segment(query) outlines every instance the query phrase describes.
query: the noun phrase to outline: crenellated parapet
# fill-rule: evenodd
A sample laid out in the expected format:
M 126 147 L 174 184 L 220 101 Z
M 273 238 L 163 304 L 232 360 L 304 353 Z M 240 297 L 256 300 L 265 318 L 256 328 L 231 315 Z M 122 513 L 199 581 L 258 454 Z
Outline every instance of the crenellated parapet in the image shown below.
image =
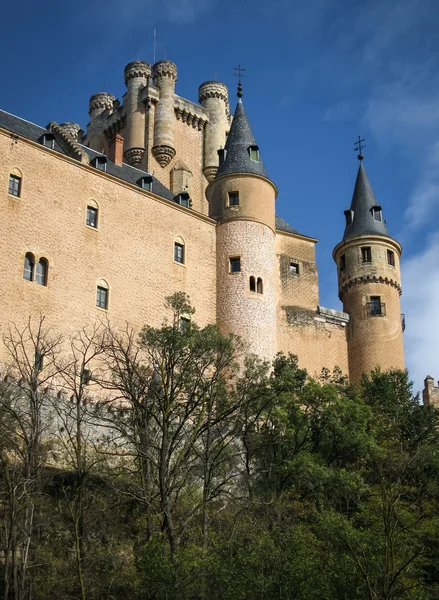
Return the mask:
M 81 139 L 84 134 L 84 133 L 80 125 L 76 123 L 70 122 L 66 122 L 59 125 L 59 127 L 65 131 L 71 138 L 77 142 Z
M 89 113 L 91 117 L 93 113 L 102 113 L 103 111 L 112 109 L 113 105 L 116 100 L 114 96 L 106 92 L 101 92 L 95 94 L 90 97 L 89 106 Z
M 127 64 L 124 70 L 124 75 L 125 85 L 128 86 L 128 82 L 132 79 L 138 78 L 142 79 L 147 79 L 152 73 L 152 66 L 148 63 L 140 60 L 136 60 L 131 62 Z
M 69 133 L 67 129 L 55 122 L 51 122 L 47 125 L 46 129 L 54 134 L 56 140 L 59 145 L 66 153 L 68 155 L 85 164 L 89 164 L 89 158 L 87 154 L 81 146 Z
M 155 63 L 153 67 L 153 78 L 155 83 L 159 88 L 161 87 L 162 79 L 166 77 L 172 79 L 175 85 L 177 78 L 177 68 L 176 64 L 171 61 L 167 60 L 163 60 Z
M 201 110 L 199 106 L 179 96 L 175 96 L 174 110 L 176 118 L 184 123 L 200 131 L 202 131 L 205 126 L 208 122 L 208 118 L 205 111 Z

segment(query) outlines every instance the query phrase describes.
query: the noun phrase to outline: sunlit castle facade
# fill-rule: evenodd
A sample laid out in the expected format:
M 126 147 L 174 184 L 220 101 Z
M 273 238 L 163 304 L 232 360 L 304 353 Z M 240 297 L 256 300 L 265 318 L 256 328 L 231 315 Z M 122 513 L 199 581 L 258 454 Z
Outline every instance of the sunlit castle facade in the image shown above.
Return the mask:
M 334 232 L 334 240 L 341 239 L 332 253 L 337 264 L 339 293 L 344 312 L 320 306 L 314 238 L 301 234 L 275 214 L 276 186 L 267 174 L 242 101 L 242 87 L 238 86 L 238 101 L 232 117 L 226 85 L 216 81 L 204 82 L 198 89 L 198 105 L 176 94 L 177 66 L 167 59 L 152 65 L 138 60 L 127 65 L 124 73 L 127 90 L 121 102 L 106 91 L 92 95 L 89 106 L 90 121 L 85 130 L 73 123 L 49 123 L 46 129 L 0 110 L 1 195 L 0 275 L 0 335 L 11 322 L 23 327 L 30 315 L 46 315 L 47 323 L 66 335 L 102 317 L 117 326 L 127 322 L 140 329 L 143 325 L 160 326 L 164 320 L 164 298 L 179 290 L 188 294 L 196 310 L 195 319 L 200 326 L 216 323 L 222 332 L 240 334 L 251 352 L 270 360 L 278 352 L 293 352 L 312 375 L 337 366 L 355 382 L 363 371 L 404 367 L 401 313 L 400 244 L 389 235 L 380 206 L 376 201 L 361 158 L 350 210 L 345 211 L 345 232 Z

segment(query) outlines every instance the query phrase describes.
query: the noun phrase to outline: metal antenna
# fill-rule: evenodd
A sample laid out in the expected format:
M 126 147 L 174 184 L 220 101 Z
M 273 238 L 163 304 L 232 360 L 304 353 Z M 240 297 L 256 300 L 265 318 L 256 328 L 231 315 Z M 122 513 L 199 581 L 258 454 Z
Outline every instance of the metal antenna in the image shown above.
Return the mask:
M 361 162 L 362 161 L 364 157 L 362 153 L 363 148 L 367 147 L 361 143 L 365 141 L 365 138 L 361 138 L 360 134 L 358 137 L 358 142 L 357 140 L 354 144 L 354 151 L 359 153 L 358 154 L 358 158 Z
M 245 68 L 241 67 L 240 63 L 237 68 L 236 66 L 233 71 L 238 71 L 233 75 L 239 77 L 238 84 L 238 90 L 237 94 L 238 98 L 242 98 L 243 94 L 242 87 L 242 78 L 244 77 L 243 72 L 247 71 L 246 70 Z
M 153 40 L 153 64 L 155 64 L 156 60 L 156 39 L 157 37 L 156 30 L 154 27 Z

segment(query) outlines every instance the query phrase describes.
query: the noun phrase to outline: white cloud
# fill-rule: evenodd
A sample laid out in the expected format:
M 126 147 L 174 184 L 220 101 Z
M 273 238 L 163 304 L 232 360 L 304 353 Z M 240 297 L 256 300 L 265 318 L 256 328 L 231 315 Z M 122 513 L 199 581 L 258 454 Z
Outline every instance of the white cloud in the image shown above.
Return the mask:
M 428 240 L 426 247 L 423 251 L 402 262 L 403 296 L 403 310 L 405 310 L 407 327 L 404 335 L 406 362 L 410 377 L 415 381 L 415 389 L 422 389 L 424 379 L 428 374 L 439 380 L 439 312 L 438 308 L 439 290 L 439 232 Z

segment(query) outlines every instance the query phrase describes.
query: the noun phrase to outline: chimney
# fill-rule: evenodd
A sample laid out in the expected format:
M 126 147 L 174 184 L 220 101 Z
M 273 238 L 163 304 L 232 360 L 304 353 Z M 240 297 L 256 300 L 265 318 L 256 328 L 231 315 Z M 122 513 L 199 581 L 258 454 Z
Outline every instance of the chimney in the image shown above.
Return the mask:
M 109 148 L 109 158 L 117 165 L 121 166 L 123 161 L 123 153 L 124 139 L 120 134 L 116 134 L 110 143 Z

